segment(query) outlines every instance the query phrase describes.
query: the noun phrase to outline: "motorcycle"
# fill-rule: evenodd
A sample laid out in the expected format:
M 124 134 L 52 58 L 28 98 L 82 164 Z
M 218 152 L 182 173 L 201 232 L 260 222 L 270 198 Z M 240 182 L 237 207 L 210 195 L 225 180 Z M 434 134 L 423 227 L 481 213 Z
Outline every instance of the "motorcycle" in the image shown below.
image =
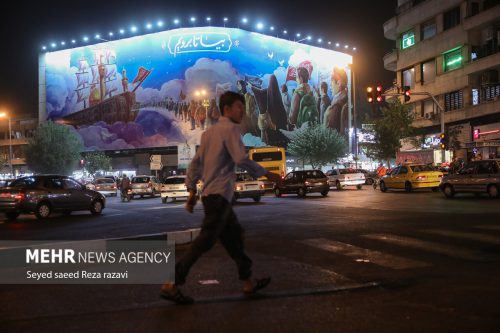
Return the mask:
M 132 188 L 131 190 L 130 188 L 126 190 L 126 192 L 125 194 L 125 190 L 123 190 L 119 193 L 121 193 L 121 201 L 124 202 L 129 202 L 131 201 L 133 196 L 132 192 Z

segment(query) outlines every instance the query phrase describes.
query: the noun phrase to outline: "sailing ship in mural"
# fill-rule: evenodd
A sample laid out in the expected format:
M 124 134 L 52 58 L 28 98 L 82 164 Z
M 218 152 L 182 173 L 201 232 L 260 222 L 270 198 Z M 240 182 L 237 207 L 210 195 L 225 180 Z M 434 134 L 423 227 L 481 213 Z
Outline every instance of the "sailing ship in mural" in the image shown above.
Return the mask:
M 112 124 L 118 121 L 127 122 L 134 121 L 137 112 L 133 112 L 136 104 L 135 92 L 152 71 L 140 66 L 138 74 L 132 83 L 134 87 L 132 91 L 129 91 L 129 82 L 125 69 L 122 70 L 122 77 L 121 81 L 122 91 L 120 94 L 118 85 L 116 84 L 117 76 L 116 53 L 108 49 L 95 49 L 91 65 L 84 55 L 80 60 L 78 71 L 75 73 L 77 81 L 77 86 L 75 90 L 77 97 L 77 103 L 83 103 L 83 109 L 63 117 L 63 119 L 74 126 L 87 125 L 102 121 L 108 124 Z

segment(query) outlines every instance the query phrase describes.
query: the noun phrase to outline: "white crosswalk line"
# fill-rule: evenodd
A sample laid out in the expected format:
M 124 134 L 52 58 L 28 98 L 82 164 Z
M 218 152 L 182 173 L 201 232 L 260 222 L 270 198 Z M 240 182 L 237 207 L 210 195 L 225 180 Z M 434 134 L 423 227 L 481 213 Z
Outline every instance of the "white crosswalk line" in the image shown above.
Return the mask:
M 455 238 L 466 239 L 471 240 L 498 245 L 500 245 L 500 237 L 495 237 L 495 236 L 473 233 L 462 232 L 443 230 L 437 230 L 432 229 L 428 230 L 422 230 L 425 232 L 438 235 Z
M 483 229 L 488 230 L 500 231 L 500 225 L 483 225 L 481 226 L 475 226 L 475 228 Z
M 449 245 L 445 245 L 438 243 L 420 240 L 418 239 L 393 235 L 383 234 L 369 234 L 361 236 L 367 238 L 382 241 L 388 243 L 395 244 L 400 246 L 413 248 L 444 255 L 455 258 L 477 261 L 483 261 L 486 259 L 475 251 Z
M 316 239 L 308 239 L 301 241 L 301 243 L 324 250 L 353 258 L 358 262 L 368 262 L 380 266 L 398 270 L 429 266 L 426 263 L 389 254 L 387 254 L 377 251 L 367 249 L 348 244 L 321 238 Z

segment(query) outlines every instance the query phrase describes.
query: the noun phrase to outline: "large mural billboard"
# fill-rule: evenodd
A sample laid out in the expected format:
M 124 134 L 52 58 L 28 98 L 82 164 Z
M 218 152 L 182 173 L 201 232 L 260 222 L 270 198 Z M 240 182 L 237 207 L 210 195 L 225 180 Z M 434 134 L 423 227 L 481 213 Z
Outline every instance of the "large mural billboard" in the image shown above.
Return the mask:
M 292 132 L 315 121 L 347 135 L 349 129 L 350 75 L 349 65 L 353 59 L 350 55 L 233 28 L 206 27 L 178 29 L 71 49 L 46 53 L 42 65 L 45 69 L 44 81 L 46 100 L 45 119 L 55 120 L 71 125 L 81 138 L 87 150 L 109 150 L 172 146 L 185 143 L 198 144 L 203 131 L 213 125 L 220 116 L 217 99 L 223 92 L 231 90 L 244 94 L 246 101 L 246 114 L 242 124 L 243 141 L 247 146 L 284 145 Z

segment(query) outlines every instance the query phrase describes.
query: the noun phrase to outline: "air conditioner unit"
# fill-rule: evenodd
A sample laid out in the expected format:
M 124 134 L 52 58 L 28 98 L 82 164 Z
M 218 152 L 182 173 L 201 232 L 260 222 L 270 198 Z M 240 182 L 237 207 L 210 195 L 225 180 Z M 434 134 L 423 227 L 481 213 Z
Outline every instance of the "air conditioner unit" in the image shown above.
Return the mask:
M 488 71 L 483 72 L 481 77 L 481 81 L 482 85 L 495 84 L 496 84 L 499 82 L 498 77 L 498 71 L 496 70 L 486 70 Z

